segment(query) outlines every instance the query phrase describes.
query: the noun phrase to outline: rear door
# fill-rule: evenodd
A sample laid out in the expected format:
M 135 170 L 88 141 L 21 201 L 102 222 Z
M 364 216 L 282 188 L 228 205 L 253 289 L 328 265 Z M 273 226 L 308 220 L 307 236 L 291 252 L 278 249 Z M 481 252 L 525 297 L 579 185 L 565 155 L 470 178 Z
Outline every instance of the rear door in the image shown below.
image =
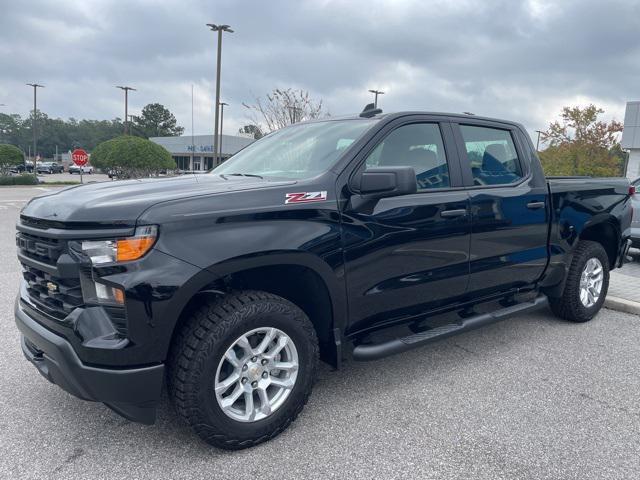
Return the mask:
M 402 320 L 462 295 L 466 292 L 469 267 L 470 218 L 468 194 L 463 187 L 454 140 L 449 123 L 418 116 L 407 119 L 401 119 L 386 127 L 373 139 L 355 161 L 356 170 L 379 166 L 412 166 L 416 172 L 418 193 L 370 201 L 353 194 L 343 213 L 343 230 L 345 269 L 352 332 Z
M 549 218 L 548 192 L 546 182 L 537 164 L 532 164 L 532 154 L 526 143 L 522 132 L 515 126 L 498 123 L 469 120 L 471 121 L 452 125 L 461 157 L 462 172 L 470 199 L 472 230 L 471 235 L 469 293 L 477 295 L 520 287 L 534 283 L 543 273 L 547 260 L 547 241 Z

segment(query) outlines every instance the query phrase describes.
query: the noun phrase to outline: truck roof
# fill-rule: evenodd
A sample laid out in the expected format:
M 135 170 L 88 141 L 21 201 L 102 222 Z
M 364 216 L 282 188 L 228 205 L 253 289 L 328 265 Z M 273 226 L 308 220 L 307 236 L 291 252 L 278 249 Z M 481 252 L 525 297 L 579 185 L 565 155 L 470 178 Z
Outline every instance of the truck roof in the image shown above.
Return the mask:
M 476 114 L 462 113 L 436 112 L 432 111 L 419 111 L 401 111 L 397 112 L 381 113 L 367 117 L 361 117 L 360 114 L 352 114 L 328 117 L 301 122 L 299 123 L 309 123 L 336 120 L 355 119 L 371 119 L 396 118 L 409 115 L 423 115 L 472 120 L 480 120 L 497 123 L 500 123 L 522 127 L 520 123 L 513 121 L 490 117 L 475 115 Z

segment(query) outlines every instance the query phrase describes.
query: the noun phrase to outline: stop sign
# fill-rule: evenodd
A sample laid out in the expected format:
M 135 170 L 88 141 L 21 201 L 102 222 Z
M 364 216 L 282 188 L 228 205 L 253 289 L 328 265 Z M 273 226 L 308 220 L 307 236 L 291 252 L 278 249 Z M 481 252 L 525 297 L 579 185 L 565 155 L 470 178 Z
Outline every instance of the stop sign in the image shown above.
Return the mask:
M 83 166 L 87 164 L 88 160 L 88 155 L 85 150 L 81 149 L 75 149 L 72 153 L 72 161 L 78 166 Z

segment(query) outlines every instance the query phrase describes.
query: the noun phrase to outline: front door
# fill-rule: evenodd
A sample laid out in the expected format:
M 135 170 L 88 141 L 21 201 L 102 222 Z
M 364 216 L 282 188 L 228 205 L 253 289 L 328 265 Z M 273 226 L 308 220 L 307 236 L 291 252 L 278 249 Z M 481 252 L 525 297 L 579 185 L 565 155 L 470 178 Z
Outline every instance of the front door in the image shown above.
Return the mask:
M 470 197 L 472 222 L 469 294 L 477 295 L 532 285 L 543 273 L 547 260 L 548 212 L 548 190 L 543 175 L 533 168 L 525 145 L 521 140 L 521 134 L 515 127 L 499 125 L 475 124 L 453 125 L 462 155 L 461 166 Z
M 372 144 L 360 168 L 380 166 L 411 166 L 415 170 L 418 190 L 416 194 L 367 201 L 358 196 L 353 196 L 343 213 L 344 253 L 351 325 L 350 333 L 401 321 L 464 294 L 467 288 L 469 263 L 470 223 L 468 194 L 462 187 L 452 133 L 448 123 L 414 122 L 401 123 L 379 141 Z

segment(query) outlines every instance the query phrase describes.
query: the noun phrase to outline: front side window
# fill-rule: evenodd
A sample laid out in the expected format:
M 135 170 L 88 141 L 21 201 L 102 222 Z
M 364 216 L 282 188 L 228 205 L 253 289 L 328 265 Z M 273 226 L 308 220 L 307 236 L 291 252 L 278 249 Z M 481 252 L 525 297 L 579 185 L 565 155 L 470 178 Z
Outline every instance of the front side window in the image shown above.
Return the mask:
M 368 156 L 366 162 L 366 167 L 405 166 L 412 166 L 416 174 L 416 180 L 419 191 L 437 188 L 445 188 L 450 186 L 449 173 L 443 142 L 439 126 L 433 123 L 417 123 L 402 126 L 392 131 Z
M 345 120 L 326 121 L 294 125 L 274 132 L 250 145 L 236 154 L 223 164 L 214 169 L 211 173 L 217 175 L 232 175 L 237 174 L 298 179 L 312 178 L 330 169 L 350 145 L 363 135 L 366 130 L 379 121 L 378 119 L 353 119 Z
M 514 183 L 523 177 L 514 142 L 510 131 L 494 128 L 465 125 L 459 125 L 461 131 L 472 173 L 474 185 L 497 185 Z

